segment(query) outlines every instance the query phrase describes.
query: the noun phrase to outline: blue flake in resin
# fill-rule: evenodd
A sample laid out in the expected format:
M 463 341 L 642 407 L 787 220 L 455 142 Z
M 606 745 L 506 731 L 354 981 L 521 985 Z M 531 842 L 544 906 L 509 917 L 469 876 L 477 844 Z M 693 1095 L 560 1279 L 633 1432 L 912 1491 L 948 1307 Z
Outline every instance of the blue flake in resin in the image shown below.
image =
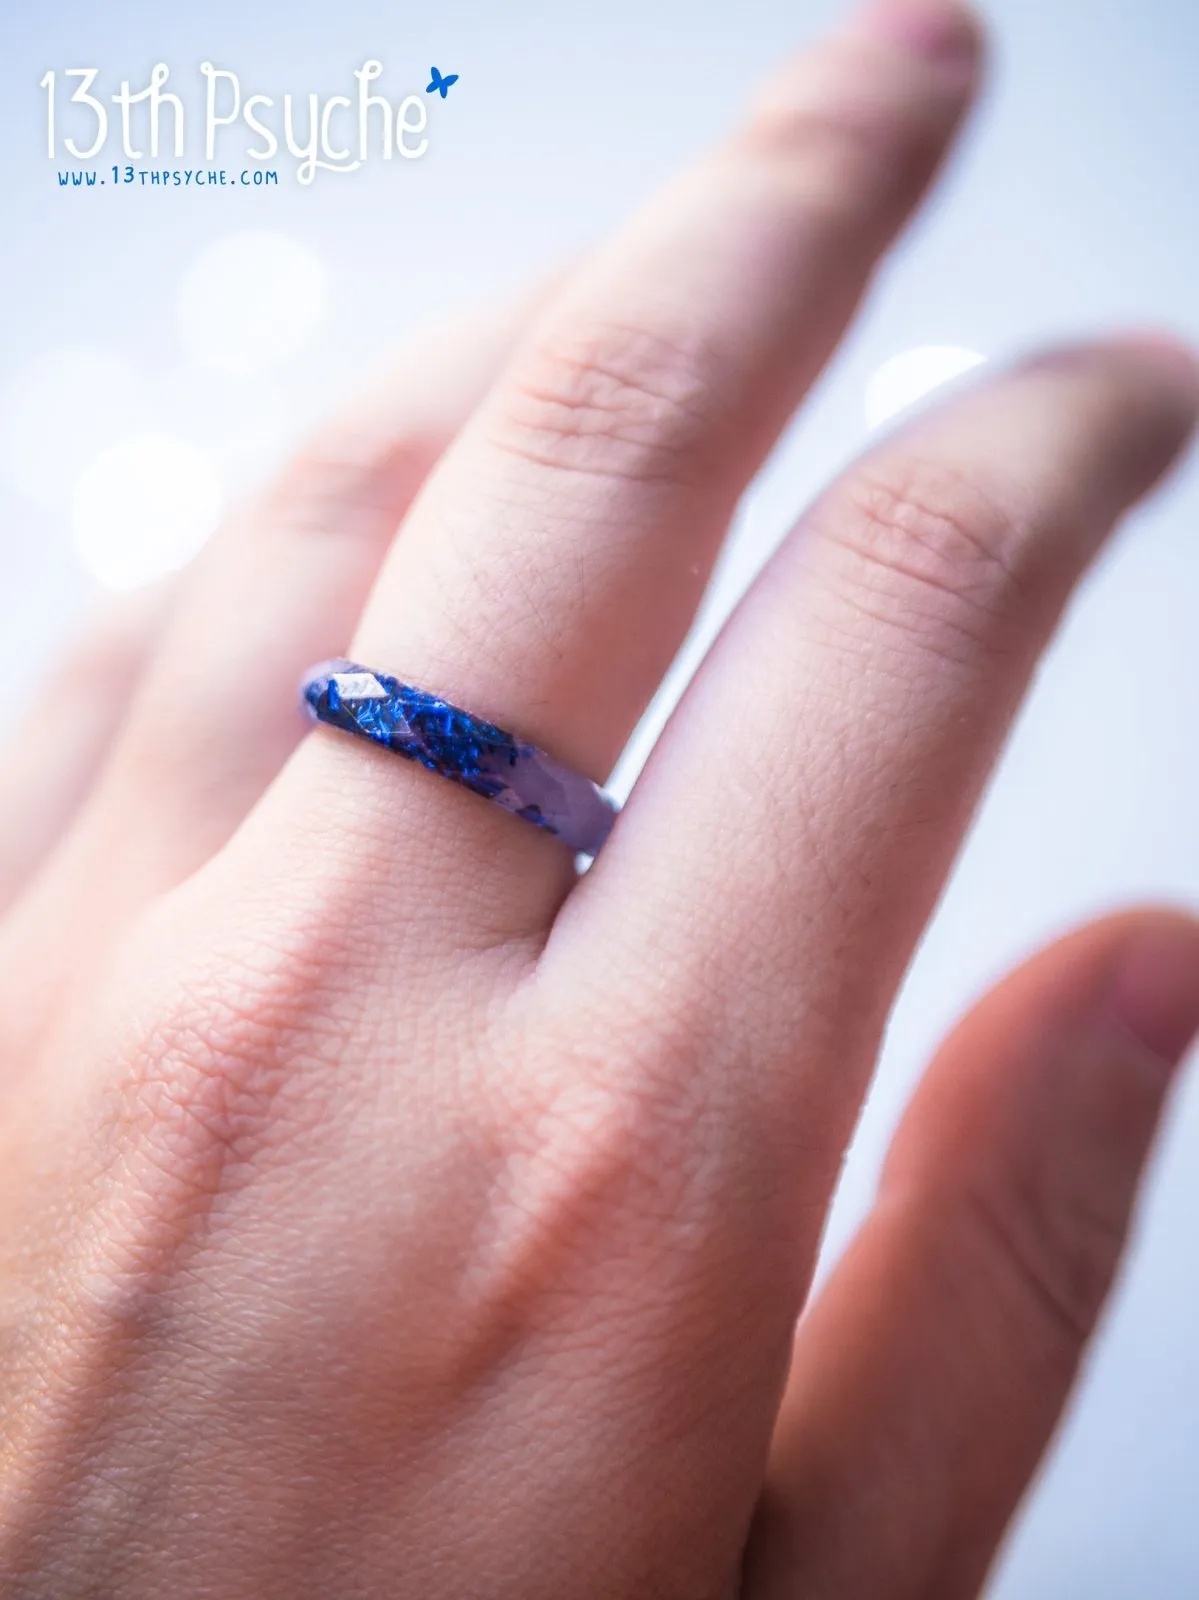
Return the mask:
M 488 722 L 425 691 L 346 660 L 334 660 L 312 669 L 304 680 L 302 695 L 311 718 L 381 745 L 490 800 L 524 820 L 561 837 L 573 850 L 593 856 L 605 839 L 617 812 L 614 802 L 594 782 L 562 766 L 543 751 Z

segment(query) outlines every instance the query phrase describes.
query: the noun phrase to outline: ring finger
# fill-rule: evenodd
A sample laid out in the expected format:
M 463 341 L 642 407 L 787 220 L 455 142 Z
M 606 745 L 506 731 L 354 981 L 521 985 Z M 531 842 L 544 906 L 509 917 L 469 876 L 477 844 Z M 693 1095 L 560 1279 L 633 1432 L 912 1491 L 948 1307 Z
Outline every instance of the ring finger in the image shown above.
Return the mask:
M 976 71 L 978 37 L 970 17 L 950 0 L 891 0 L 870 9 L 779 78 L 745 129 L 659 197 L 557 297 L 422 490 L 385 565 L 350 651 L 358 661 L 407 680 L 519 733 L 598 781 L 609 769 L 686 633 L 735 503 L 800 397 L 837 342 L 880 253 L 927 184 L 969 99 Z M 330 865 L 328 815 L 350 818 L 357 891 L 377 895 L 388 909 L 419 899 L 431 916 L 443 911 L 450 936 L 506 937 L 542 928 L 570 880 L 570 859 L 535 832 L 411 766 L 323 735 L 308 743 L 259 820 L 271 839 L 294 837 L 305 856 Z

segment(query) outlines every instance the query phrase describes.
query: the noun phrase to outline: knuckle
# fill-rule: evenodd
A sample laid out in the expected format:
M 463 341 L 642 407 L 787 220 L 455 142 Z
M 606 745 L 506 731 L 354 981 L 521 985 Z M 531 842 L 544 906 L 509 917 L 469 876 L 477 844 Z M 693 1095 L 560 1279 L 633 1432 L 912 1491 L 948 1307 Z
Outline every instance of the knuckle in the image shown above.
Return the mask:
M 771 158 L 785 158 L 789 164 L 788 181 L 801 188 L 807 216 L 828 214 L 849 220 L 866 210 L 866 202 L 876 196 L 879 172 L 893 167 L 895 158 L 895 130 L 892 120 L 880 116 L 876 108 L 840 103 L 798 105 L 761 114 L 743 136 L 751 152 Z
M 639 1030 L 625 1020 L 610 1019 L 594 1039 L 538 1025 L 535 1038 L 510 1047 L 497 1075 L 504 1098 L 502 1122 L 508 1156 L 489 1211 L 520 1258 L 529 1242 L 533 1261 L 559 1266 L 563 1258 L 596 1257 L 595 1241 L 614 1231 L 627 1238 L 685 1226 L 703 1200 L 695 1143 L 715 1115 L 711 1089 L 702 1074 L 682 1072 L 673 1057 L 679 1047 L 666 1044 L 660 1016 L 651 1029 Z
M 1044 1178 L 995 1188 L 980 1183 L 966 1190 L 964 1211 L 971 1234 L 982 1242 L 983 1259 L 991 1262 L 993 1272 L 1025 1314 L 1029 1309 L 1052 1347 L 1071 1361 L 1090 1337 L 1110 1287 L 1123 1244 L 1123 1219 L 1075 1188 Z
M 433 426 L 427 430 L 412 430 L 381 440 L 368 429 L 333 426 L 315 437 L 291 459 L 243 518 L 266 527 L 280 526 L 293 536 L 376 537 L 393 533 L 397 507 L 414 493 L 445 444 L 444 432 Z
M 715 425 L 718 393 L 716 353 L 700 334 L 675 338 L 646 328 L 613 320 L 594 320 L 563 327 L 535 342 L 490 414 L 490 436 L 503 450 L 552 468 L 634 480 L 688 481 L 703 467 L 706 443 Z
M 847 221 L 876 222 L 879 200 L 892 186 L 902 192 L 922 177 L 941 149 L 957 105 L 921 75 L 881 73 L 875 52 L 842 42 L 838 49 L 809 54 L 789 69 L 784 79 L 760 99 L 756 114 L 741 137 L 751 153 L 786 159 L 788 177 L 802 184 L 806 213 L 827 211 Z
M 838 592 L 877 619 L 942 651 L 964 646 L 973 655 L 981 646 L 1001 653 L 1036 621 L 1035 600 L 1041 588 L 1034 546 L 1008 508 L 975 481 L 950 468 L 910 459 L 899 467 L 861 471 L 834 494 L 822 519 L 821 532 L 836 553 L 831 573 Z
M 260 875 L 227 859 L 221 866 L 236 881 L 235 916 L 203 931 L 183 930 L 180 905 L 167 902 L 130 934 L 120 953 L 123 1007 L 115 1019 L 114 1057 L 126 1063 L 115 1086 L 115 1126 L 127 1131 L 152 1187 L 209 1196 L 286 1167 L 341 1157 L 346 1127 L 369 1101 L 385 1120 L 401 1099 L 411 1128 L 436 1126 L 451 1100 L 463 1139 L 473 1139 L 490 1049 L 489 1009 L 507 971 L 504 962 L 472 954 L 447 971 L 438 955 L 412 949 L 406 959 L 407 989 L 397 989 L 378 964 L 378 929 L 358 877 L 333 860 L 309 870 L 271 863 Z M 437 996 L 470 985 L 471 1006 L 440 1005 Z M 437 1091 L 430 1094 L 417 1062 L 438 1060 Z
M 143 1159 L 143 1169 L 155 1188 L 163 1178 L 186 1198 L 211 1197 L 241 1181 L 267 1154 L 320 1122 L 327 1107 L 328 1084 L 347 1047 L 347 1026 L 329 982 L 328 961 L 316 943 L 293 928 L 277 937 L 266 931 L 221 950 L 203 952 L 179 963 L 171 991 L 157 1002 L 154 1027 L 138 1035 L 126 1058 L 130 1063 L 118 1086 L 121 1126 L 130 1132 Z

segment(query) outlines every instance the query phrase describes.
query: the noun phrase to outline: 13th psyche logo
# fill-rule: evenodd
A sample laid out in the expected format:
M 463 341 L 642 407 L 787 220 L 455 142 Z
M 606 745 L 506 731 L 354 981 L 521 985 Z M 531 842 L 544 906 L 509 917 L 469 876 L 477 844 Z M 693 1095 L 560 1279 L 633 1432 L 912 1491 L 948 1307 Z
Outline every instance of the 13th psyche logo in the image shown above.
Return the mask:
M 459 75 L 433 67 L 422 90 L 389 95 L 380 81 L 385 71 L 379 60 L 368 60 L 351 74 L 356 86 L 344 94 L 275 95 L 247 90 L 237 72 L 203 62 L 190 83 L 162 62 L 155 65 L 146 84 L 105 85 L 100 68 L 78 67 L 47 71 L 39 84 L 45 95 L 45 149 L 50 161 L 78 163 L 77 169 L 58 172 L 63 187 L 140 181 L 174 184 L 239 183 L 256 186 L 278 182 L 278 161 L 290 165 L 299 184 L 312 184 L 318 172 L 351 173 L 370 160 L 417 160 L 428 151 L 429 101 L 445 100 Z M 202 159 L 204 166 L 179 166 L 180 161 Z

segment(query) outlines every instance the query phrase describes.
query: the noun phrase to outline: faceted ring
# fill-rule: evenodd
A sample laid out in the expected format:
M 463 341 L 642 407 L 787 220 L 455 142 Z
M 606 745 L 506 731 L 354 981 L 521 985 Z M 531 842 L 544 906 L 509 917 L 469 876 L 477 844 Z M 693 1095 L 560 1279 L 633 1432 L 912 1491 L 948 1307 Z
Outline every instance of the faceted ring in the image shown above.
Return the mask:
M 309 717 L 385 747 L 470 790 L 519 817 L 559 837 L 574 852 L 594 857 L 605 841 L 619 808 L 613 798 L 588 778 L 565 767 L 539 748 L 492 724 L 417 687 L 341 658 L 313 666 L 302 680 L 302 699 Z

